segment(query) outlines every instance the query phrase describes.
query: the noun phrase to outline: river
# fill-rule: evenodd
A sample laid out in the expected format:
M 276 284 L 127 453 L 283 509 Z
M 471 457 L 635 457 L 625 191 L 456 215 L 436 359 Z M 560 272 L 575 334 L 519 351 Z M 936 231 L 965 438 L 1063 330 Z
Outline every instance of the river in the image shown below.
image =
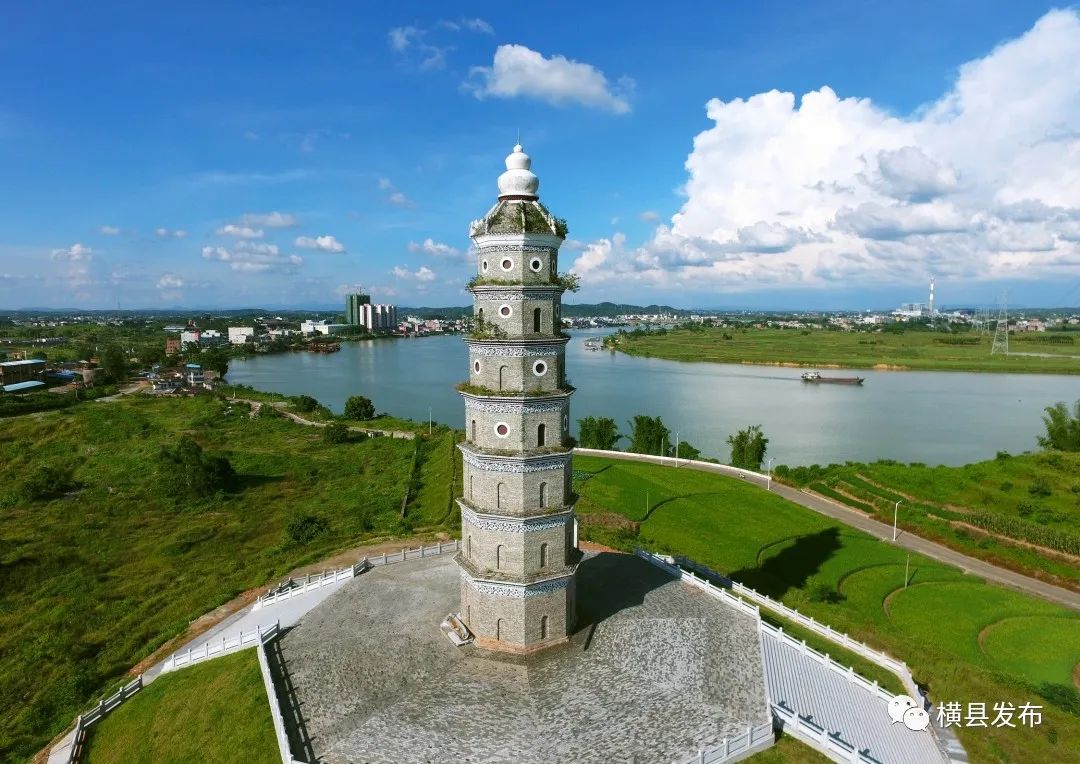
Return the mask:
M 884 459 L 955 465 L 992 458 L 999 449 L 1015 453 L 1036 449 L 1043 408 L 1057 401 L 1075 401 L 1080 395 L 1077 376 L 938 372 L 856 371 L 867 380 L 862 387 L 803 384 L 797 368 L 669 361 L 584 349 L 584 337 L 608 334 L 609 330 L 575 331 L 567 349 L 567 376 L 578 389 L 572 400 L 572 417 L 609 416 L 617 421 L 622 432 L 629 432 L 628 420 L 636 414 L 660 415 L 671 430 L 706 454 L 728 460 L 727 435 L 750 424 L 762 424 L 775 463 L 792 465 Z M 341 351 L 333 354 L 293 353 L 260 356 L 231 362 L 228 381 L 290 395 L 309 394 L 339 413 L 347 396 L 359 394 L 372 398 L 378 411 L 425 421 L 430 412 L 435 421 L 463 427 L 464 405 L 452 386 L 467 376 L 467 352 L 461 336 L 446 335 L 412 339 L 391 339 L 343 343 Z

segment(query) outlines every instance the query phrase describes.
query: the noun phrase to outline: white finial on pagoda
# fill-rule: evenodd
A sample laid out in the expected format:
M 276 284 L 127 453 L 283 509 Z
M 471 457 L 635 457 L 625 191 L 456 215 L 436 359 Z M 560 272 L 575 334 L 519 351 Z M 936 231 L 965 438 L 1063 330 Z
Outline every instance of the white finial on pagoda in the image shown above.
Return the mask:
M 523 150 L 521 145 L 517 144 L 506 158 L 505 163 L 507 170 L 499 176 L 498 181 L 499 194 L 500 198 L 509 197 L 536 199 L 539 183 L 538 177 L 530 170 L 531 164 L 531 159 Z

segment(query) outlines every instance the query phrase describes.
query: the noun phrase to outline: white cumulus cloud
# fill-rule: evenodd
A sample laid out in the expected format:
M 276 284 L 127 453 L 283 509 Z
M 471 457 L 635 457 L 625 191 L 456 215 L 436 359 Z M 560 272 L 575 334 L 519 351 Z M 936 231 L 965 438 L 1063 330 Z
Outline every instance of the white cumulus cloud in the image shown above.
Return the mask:
M 345 246 L 332 235 L 321 235 L 314 237 L 300 236 L 295 239 L 295 246 L 306 249 L 311 249 L 334 253 L 341 253 L 345 252 Z
M 1047 279 L 1080 272 L 1080 16 L 1074 9 L 1047 12 L 1028 32 L 963 65 L 949 91 L 907 116 L 895 116 L 866 97 L 842 97 L 826 86 L 801 96 L 774 90 L 728 101 L 712 98 L 705 109 L 713 125 L 696 136 L 686 164 L 685 200 L 679 212 L 640 246 L 630 247 L 618 236 L 593 242 L 582 251 L 572 269 L 588 284 L 637 282 L 661 287 L 722 291 L 908 282 L 933 274 L 969 279 Z
M 421 242 L 410 241 L 408 244 L 408 251 L 416 253 L 421 253 L 437 257 L 452 258 L 461 258 L 463 254 L 461 250 L 445 243 L 437 242 L 430 237 Z
M 187 237 L 187 231 L 179 229 L 174 230 L 163 227 L 157 227 L 154 232 L 157 237 L 162 238 L 172 238 L 181 239 Z
M 426 266 L 421 266 L 417 271 L 411 271 L 404 267 L 400 266 L 395 266 L 390 273 L 399 279 L 420 282 L 430 282 L 434 280 L 436 275 L 431 269 Z
M 207 260 L 224 262 L 228 263 L 231 270 L 239 272 L 273 272 L 293 271 L 303 264 L 303 258 L 297 255 L 282 255 L 276 246 L 254 242 L 238 242 L 235 249 L 217 246 L 203 246 L 202 257 Z
M 558 54 L 548 58 L 524 45 L 508 44 L 497 47 L 491 67 L 472 67 L 466 87 L 478 98 L 497 97 L 501 98 L 526 97 L 538 99 L 557 105 L 574 103 L 622 114 L 630 112 L 628 94 L 633 90 L 633 81 L 623 77 L 613 85 L 601 71 L 589 64 L 572 60 Z
M 160 290 L 174 290 L 183 288 L 185 283 L 182 278 L 170 273 L 166 273 L 159 279 L 155 287 Z
M 291 214 L 274 211 L 267 213 L 246 213 L 242 215 L 239 222 L 243 226 L 274 228 L 285 228 L 297 226 L 298 222 L 296 216 Z
M 57 261 L 78 262 L 85 262 L 93 259 L 93 249 L 80 243 L 76 243 L 67 248 L 52 249 L 50 254 L 52 259 Z
M 231 223 L 223 226 L 216 231 L 217 236 L 225 236 L 239 238 L 262 238 L 264 234 L 263 230 L 254 228 L 247 225 L 239 225 Z
M 121 229 L 117 227 L 108 225 L 103 225 L 99 227 L 99 232 L 104 235 L 111 236 L 115 236 L 121 234 Z

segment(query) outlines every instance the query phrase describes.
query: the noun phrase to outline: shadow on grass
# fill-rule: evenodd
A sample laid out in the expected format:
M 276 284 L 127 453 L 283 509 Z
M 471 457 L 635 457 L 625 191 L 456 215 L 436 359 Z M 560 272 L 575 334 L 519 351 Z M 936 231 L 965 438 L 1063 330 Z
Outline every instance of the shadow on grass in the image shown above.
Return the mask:
M 581 562 L 577 579 L 577 631 L 589 629 L 591 642 L 591 631 L 598 624 L 622 610 L 642 604 L 649 592 L 675 580 L 672 576 L 634 555 L 611 553 L 604 552 L 586 558 Z
M 793 543 L 755 568 L 747 568 L 732 572 L 729 577 L 772 597 L 778 599 L 791 590 L 801 588 L 806 584 L 807 580 L 820 570 L 821 566 L 841 548 L 839 529 L 834 527 L 825 529 L 817 533 L 797 537 Z
M 237 474 L 233 485 L 228 492 L 232 494 L 240 493 L 248 489 L 270 484 L 282 482 L 285 476 L 277 475 Z

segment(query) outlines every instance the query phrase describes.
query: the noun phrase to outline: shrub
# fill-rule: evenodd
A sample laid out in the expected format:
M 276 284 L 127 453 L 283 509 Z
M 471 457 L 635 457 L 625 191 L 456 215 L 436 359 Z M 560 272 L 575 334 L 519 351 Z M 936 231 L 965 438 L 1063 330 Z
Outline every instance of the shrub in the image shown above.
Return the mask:
M 294 408 L 301 413 L 310 413 L 319 407 L 319 402 L 313 397 L 306 395 L 300 395 L 293 398 Z
M 998 462 L 1007 460 L 1012 456 L 1006 451 L 997 451 L 995 457 Z
M 295 516 L 290 520 L 286 528 L 287 538 L 295 544 L 303 544 L 308 543 L 329 530 L 329 524 L 325 519 L 314 515 L 305 514 Z
M 1011 491 L 1014 486 L 1011 481 L 1004 481 L 1000 484 L 999 488 L 1002 492 L 1006 492 Z
M 372 401 L 364 396 L 352 396 L 347 399 L 344 409 L 344 414 L 347 418 L 357 420 L 369 420 L 375 417 L 375 409 Z
M 72 476 L 72 468 L 48 464 L 44 464 L 30 468 L 19 483 L 18 492 L 26 501 L 34 501 L 45 500 L 62 495 L 75 486 Z
M 1020 502 L 1017 507 L 1018 513 L 1021 517 L 1027 517 L 1034 513 L 1037 507 L 1037 505 L 1032 502 L 1024 500 Z
M 1028 491 L 1032 496 L 1045 497 L 1050 496 L 1052 492 L 1052 489 L 1046 480 L 1042 478 L 1037 478 L 1029 487 Z
M 323 441 L 329 444 L 340 444 L 349 441 L 349 431 L 347 426 L 339 422 L 334 422 L 327 425 L 323 430 Z
M 160 467 L 160 484 L 166 491 L 168 495 L 193 499 L 204 498 L 220 491 L 233 489 L 236 482 L 236 473 L 227 458 L 207 455 L 196 441 L 189 435 L 183 435 L 174 449 L 163 447 L 159 455 Z
M 843 596 L 835 588 L 824 582 L 818 582 L 811 587 L 808 594 L 810 601 L 829 604 L 834 604 L 843 600 Z

